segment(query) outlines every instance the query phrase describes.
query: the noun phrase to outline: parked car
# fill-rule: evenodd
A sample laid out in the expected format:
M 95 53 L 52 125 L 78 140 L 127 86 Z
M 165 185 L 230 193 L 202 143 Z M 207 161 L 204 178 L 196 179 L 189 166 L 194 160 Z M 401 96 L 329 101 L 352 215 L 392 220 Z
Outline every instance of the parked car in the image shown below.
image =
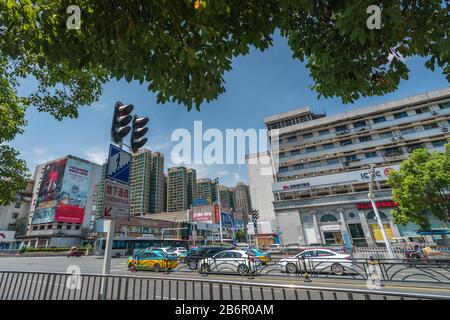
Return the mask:
M 216 254 L 222 251 L 229 249 L 229 247 L 221 246 L 203 246 L 205 247 L 200 247 L 190 250 L 188 254 L 183 258 L 182 257 L 182 261 L 186 263 L 190 269 L 195 270 L 198 268 L 199 262 L 202 259 L 212 257 Z
M 143 250 L 139 251 L 136 251 L 134 255 L 128 258 L 127 264 L 129 269 L 137 271 L 140 270 L 149 270 L 159 272 L 159 271 L 168 270 L 174 269 L 179 263 L 177 257 L 172 255 L 169 255 L 160 250 Z
M 168 249 L 167 248 L 167 253 L 172 254 L 172 253 L 177 255 L 177 257 L 180 257 L 181 254 L 187 252 L 188 250 L 186 248 L 182 247 L 173 247 Z
M 255 255 L 261 262 L 264 265 L 269 262 L 271 261 L 271 254 L 266 252 L 264 252 L 258 249 L 254 248 L 251 248 L 246 251 L 249 251 L 255 254 Z
M 199 263 L 199 271 L 203 273 L 214 272 L 230 272 L 237 273 L 243 275 L 247 274 L 250 272 L 256 272 L 261 263 L 254 253 L 248 250 L 226 250 L 216 254 L 212 257 L 202 259 Z
M 279 267 L 282 272 L 292 273 L 296 273 L 304 269 L 303 262 L 303 258 L 310 273 L 312 268 L 316 272 L 331 272 L 337 275 L 341 275 L 345 273 L 345 271 L 353 269 L 353 263 L 351 255 L 340 253 L 327 249 L 307 249 L 294 256 L 286 258 L 280 260 Z

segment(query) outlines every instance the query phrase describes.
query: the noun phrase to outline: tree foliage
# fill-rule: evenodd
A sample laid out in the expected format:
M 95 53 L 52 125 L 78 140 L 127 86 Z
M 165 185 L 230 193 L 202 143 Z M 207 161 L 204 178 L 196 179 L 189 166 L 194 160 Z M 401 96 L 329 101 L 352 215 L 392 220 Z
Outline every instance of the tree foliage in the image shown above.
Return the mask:
M 408 69 L 404 59 L 390 58 L 393 49 L 405 58 L 416 55 L 428 58 L 426 65 L 431 70 L 439 66 L 450 81 L 450 47 L 448 39 L 450 26 L 448 0 L 413 1 L 409 0 L 383 0 L 378 2 L 382 10 L 381 29 L 368 30 L 366 22 L 369 16 L 366 9 L 374 1 L 360 0 L 322 0 L 318 1 L 304 0 L 108 0 L 0 0 L 0 106 L 2 125 L 0 133 L 0 144 L 12 140 L 25 124 L 25 109 L 31 106 L 51 114 L 58 120 L 68 117 L 76 117 L 78 108 L 98 100 L 102 91 L 102 84 L 111 79 L 136 80 L 147 86 L 149 91 L 155 92 L 159 103 L 173 102 L 185 105 L 188 110 L 215 99 L 225 91 L 224 73 L 232 70 L 232 58 L 248 53 L 251 47 L 264 51 L 272 45 L 272 36 L 276 29 L 287 39 L 295 59 L 305 60 L 314 81 L 312 88 L 320 95 L 327 97 L 341 97 L 346 104 L 364 96 L 381 95 L 395 90 L 401 79 L 408 79 Z M 81 29 L 67 29 L 67 21 L 71 18 L 66 9 L 71 5 L 77 5 L 81 10 Z M 17 92 L 18 80 L 27 77 L 34 78 L 38 84 L 36 90 L 21 97 Z
M 395 222 L 399 224 L 405 224 L 409 222 L 415 223 L 424 229 L 430 228 L 429 216 L 428 213 L 432 214 L 440 220 L 446 222 L 448 221 L 450 213 L 450 144 L 446 144 L 445 153 L 434 152 L 430 154 L 426 149 L 420 149 L 414 150 L 410 157 L 401 164 L 399 171 L 391 171 L 387 182 L 392 186 L 394 198 L 399 204 L 398 209 L 393 212 Z

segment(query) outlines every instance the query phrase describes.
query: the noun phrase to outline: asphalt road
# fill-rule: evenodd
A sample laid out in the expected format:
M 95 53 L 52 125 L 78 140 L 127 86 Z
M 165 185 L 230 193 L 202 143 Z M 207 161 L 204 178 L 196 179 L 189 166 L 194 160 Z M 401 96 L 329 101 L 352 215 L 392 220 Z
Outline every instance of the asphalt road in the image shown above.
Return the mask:
M 271 283 L 284 286 L 295 285 L 334 288 L 342 288 L 355 290 L 359 289 L 364 291 L 368 289 L 366 281 L 362 280 L 342 279 L 312 278 L 312 282 L 304 282 L 303 278 L 282 276 L 283 275 L 267 276 L 257 276 L 253 277 L 234 275 L 209 275 L 205 276 L 195 272 L 173 272 L 169 274 L 162 272 L 158 273 L 149 271 L 130 272 L 127 268 L 125 258 L 112 259 L 111 266 L 111 274 L 116 275 L 130 275 L 140 277 L 156 277 L 162 279 L 175 279 L 179 278 L 221 280 L 250 282 L 255 284 L 260 283 Z M 71 265 L 79 266 L 82 274 L 100 274 L 102 271 L 103 257 L 88 256 L 90 257 L 73 258 L 61 257 L 0 257 L 0 271 L 25 271 L 48 272 L 55 272 L 66 273 Z M 381 290 L 393 292 L 406 293 L 432 294 L 450 297 L 450 285 L 434 283 L 419 283 L 391 282 L 389 281 L 382 284 Z M 154 285 L 153 292 L 159 292 L 160 286 L 164 285 L 160 282 Z

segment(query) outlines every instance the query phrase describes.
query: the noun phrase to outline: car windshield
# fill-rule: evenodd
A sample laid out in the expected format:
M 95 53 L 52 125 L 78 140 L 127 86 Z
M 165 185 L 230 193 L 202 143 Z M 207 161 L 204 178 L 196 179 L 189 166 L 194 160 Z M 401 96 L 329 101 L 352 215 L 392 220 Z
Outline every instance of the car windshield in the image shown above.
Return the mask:
M 172 252 L 176 251 L 176 248 L 168 248 L 167 250 L 168 252 Z

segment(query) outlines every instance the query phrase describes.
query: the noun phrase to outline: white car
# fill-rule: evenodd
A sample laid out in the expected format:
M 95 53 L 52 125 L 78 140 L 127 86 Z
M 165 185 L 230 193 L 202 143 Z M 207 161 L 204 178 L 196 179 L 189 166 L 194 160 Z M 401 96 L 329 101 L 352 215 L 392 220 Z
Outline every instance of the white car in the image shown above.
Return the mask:
M 187 251 L 188 250 L 183 247 L 175 247 L 167 249 L 168 254 L 169 253 L 173 253 L 177 255 L 178 256 L 180 256 L 182 253 L 187 252 Z
M 315 272 L 319 273 L 322 272 L 333 273 L 336 275 L 340 275 L 344 274 L 346 270 L 353 270 L 353 261 L 351 255 L 335 252 L 328 249 L 307 249 L 294 256 L 286 258 L 280 260 L 279 267 L 282 272 L 293 273 L 301 272 L 305 270 L 303 263 L 305 263 L 307 272 Z
M 226 250 L 220 252 L 209 258 L 202 259 L 199 264 L 199 271 L 204 273 L 213 272 L 228 272 L 237 273 L 242 275 L 247 274 L 251 272 L 256 272 L 261 263 L 254 253 L 244 250 Z
M 176 253 L 169 251 L 172 249 L 169 247 L 150 247 L 145 250 L 158 251 L 168 254 L 166 255 L 176 255 Z

